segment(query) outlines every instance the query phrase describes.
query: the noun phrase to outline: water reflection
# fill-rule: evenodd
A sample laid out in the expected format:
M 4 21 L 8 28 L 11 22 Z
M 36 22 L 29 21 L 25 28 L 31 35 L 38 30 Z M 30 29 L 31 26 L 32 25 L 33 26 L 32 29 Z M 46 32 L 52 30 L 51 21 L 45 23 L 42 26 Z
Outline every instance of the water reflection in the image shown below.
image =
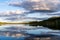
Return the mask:
M 30 34 L 34 34 L 34 35 L 37 35 L 38 34 L 39 36 L 41 36 L 42 34 L 45 34 L 46 32 L 51 32 L 52 30 L 41 26 L 36 26 L 36 27 L 34 26 L 25 25 L 25 24 L 6 24 L 6 25 L 2 25 L 2 26 L 0 26 L 0 36 L 5 36 L 5 39 L 6 37 L 10 37 L 11 38 L 11 37 L 14 38 L 14 40 L 18 40 L 19 39 L 19 40 L 23 40 L 24 39 L 24 40 L 52 40 L 52 38 L 53 38 L 53 40 L 54 40 L 55 38 L 52 37 L 36 37 L 36 36 L 30 36 Z M 21 36 L 23 39 L 21 39 Z M 18 38 L 16 39 L 16 38 Z M 8 40 L 10 40 L 8 39 Z M 58 37 L 59 38 L 59 37 Z M 13 39 L 12 40 L 13 40 Z M 58 40 L 58 39 L 57 40 Z
M 0 26 L 0 36 L 5 36 L 9 37 L 9 36 L 13 37 L 17 37 L 26 36 L 21 32 L 26 29 L 27 31 L 29 27 L 29 30 L 31 28 L 35 28 L 31 26 L 30 28 L 28 25 L 20 24 L 15 24 L 17 25 L 13 24 L 8 24 Z

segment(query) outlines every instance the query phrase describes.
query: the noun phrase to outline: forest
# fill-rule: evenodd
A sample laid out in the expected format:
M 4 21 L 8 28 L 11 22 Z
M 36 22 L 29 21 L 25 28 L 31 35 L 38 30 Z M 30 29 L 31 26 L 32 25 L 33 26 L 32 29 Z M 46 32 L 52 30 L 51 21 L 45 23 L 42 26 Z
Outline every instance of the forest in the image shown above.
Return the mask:
M 37 21 L 29 22 L 28 24 L 31 26 L 40 26 L 47 27 L 51 29 L 59 29 L 60 31 L 60 17 L 53 17 L 49 18 L 45 20 L 41 21 Z

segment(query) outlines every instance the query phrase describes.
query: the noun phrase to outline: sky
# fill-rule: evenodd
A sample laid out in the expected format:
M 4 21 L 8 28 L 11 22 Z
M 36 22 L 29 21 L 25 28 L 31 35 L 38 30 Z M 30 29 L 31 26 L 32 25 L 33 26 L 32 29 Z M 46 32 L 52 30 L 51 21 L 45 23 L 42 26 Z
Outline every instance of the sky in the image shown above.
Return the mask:
M 41 12 L 36 13 L 38 12 L 34 13 L 29 13 L 28 11 L 28 14 L 24 14 L 26 15 L 21 17 L 27 17 L 38 18 L 47 18 L 55 16 L 60 16 L 60 7 L 59 9 L 60 5 L 60 0 L 0 0 L 0 15 L 6 15 L 4 14 L 8 15 L 15 14 L 20 14 L 24 15 L 23 11 L 24 12 L 27 12 L 29 9 L 29 11 L 34 10 L 55 10 L 53 11 L 58 10 L 57 12 L 49 13 L 48 13 L 43 12 L 45 13 Z M 0 22 L 2 19 L 2 18 L 0 18 Z M 23 19 L 25 18 L 21 18 Z M 11 16 L 11 18 L 12 18 L 12 17 Z M 4 19 L 5 18 L 3 18 L 3 19 Z M 32 20 L 33 20 L 33 19 L 32 18 Z
M 7 11 L 16 10 L 20 10 L 21 8 L 17 7 L 9 6 L 8 3 L 13 1 L 9 0 L 0 0 L 0 11 Z M 22 9 L 23 9 L 24 8 L 22 8 Z
M 19 10 L 23 10 L 23 8 L 20 7 L 21 6 L 25 7 L 25 9 L 29 9 L 30 8 L 32 10 L 32 9 L 38 9 L 39 7 L 38 8 L 36 8 L 38 4 L 38 3 L 36 4 L 36 2 L 38 2 L 39 1 L 41 2 L 39 6 L 41 5 L 42 7 L 40 7 L 40 9 L 48 9 L 49 10 L 49 9 L 52 9 L 57 7 L 58 10 L 58 7 L 57 6 L 58 6 L 59 3 L 60 3 L 60 1 L 59 0 L 54 0 L 52 1 L 52 0 L 48 0 L 46 1 L 46 0 L 33 0 L 32 2 L 30 2 L 31 0 L 27 0 L 27 2 L 25 1 L 23 3 L 21 3 L 21 5 L 19 5 L 20 3 L 19 2 L 22 2 L 23 0 L 0 0 L 0 11 L 7 11 L 7 10 L 18 10 L 19 9 Z M 19 7 L 10 6 L 9 3 L 11 3 L 11 5 L 14 5 Z M 50 5 L 46 5 L 46 4 L 50 4 Z M 50 3 L 47 3 L 50 2 Z M 29 3 L 31 3 L 29 4 Z M 54 4 L 52 5 L 52 4 Z M 33 8 L 32 7 L 33 6 Z M 50 6 L 48 7 L 48 6 Z M 52 7 L 50 8 L 50 7 Z M 34 2 L 35 2 L 35 3 Z M 28 3 L 28 4 L 27 3 Z M 36 6 L 36 7 L 35 7 Z M 34 7 L 35 7 L 35 8 Z

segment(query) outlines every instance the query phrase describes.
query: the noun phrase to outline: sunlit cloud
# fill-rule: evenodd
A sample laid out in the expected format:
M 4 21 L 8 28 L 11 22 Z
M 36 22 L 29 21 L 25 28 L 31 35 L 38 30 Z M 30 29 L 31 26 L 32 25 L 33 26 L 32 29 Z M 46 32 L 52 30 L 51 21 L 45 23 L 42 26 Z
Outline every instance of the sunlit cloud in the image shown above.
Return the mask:
M 60 10 L 59 6 L 60 8 L 60 0 L 26 0 L 20 3 L 19 2 L 15 3 L 10 3 L 10 5 L 21 7 L 21 6 L 26 9 L 31 10 Z
M 25 10 L 21 10 L 17 9 L 17 10 L 6 11 L 4 12 L 0 12 L 0 15 L 7 15 L 18 14 L 22 14 L 26 11 Z

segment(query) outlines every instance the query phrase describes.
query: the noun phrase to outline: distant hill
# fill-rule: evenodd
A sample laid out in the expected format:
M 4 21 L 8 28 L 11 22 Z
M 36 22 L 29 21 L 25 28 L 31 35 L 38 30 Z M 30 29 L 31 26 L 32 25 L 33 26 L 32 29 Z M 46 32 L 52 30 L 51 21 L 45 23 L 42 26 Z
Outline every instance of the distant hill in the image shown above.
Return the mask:
M 53 18 L 49 18 L 49 19 L 37 22 L 37 21 L 32 22 L 28 23 L 32 26 L 39 26 L 37 25 L 47 27 L 53 29 L 59 29 L 60 31 L 60 17 L 51 17 Z

